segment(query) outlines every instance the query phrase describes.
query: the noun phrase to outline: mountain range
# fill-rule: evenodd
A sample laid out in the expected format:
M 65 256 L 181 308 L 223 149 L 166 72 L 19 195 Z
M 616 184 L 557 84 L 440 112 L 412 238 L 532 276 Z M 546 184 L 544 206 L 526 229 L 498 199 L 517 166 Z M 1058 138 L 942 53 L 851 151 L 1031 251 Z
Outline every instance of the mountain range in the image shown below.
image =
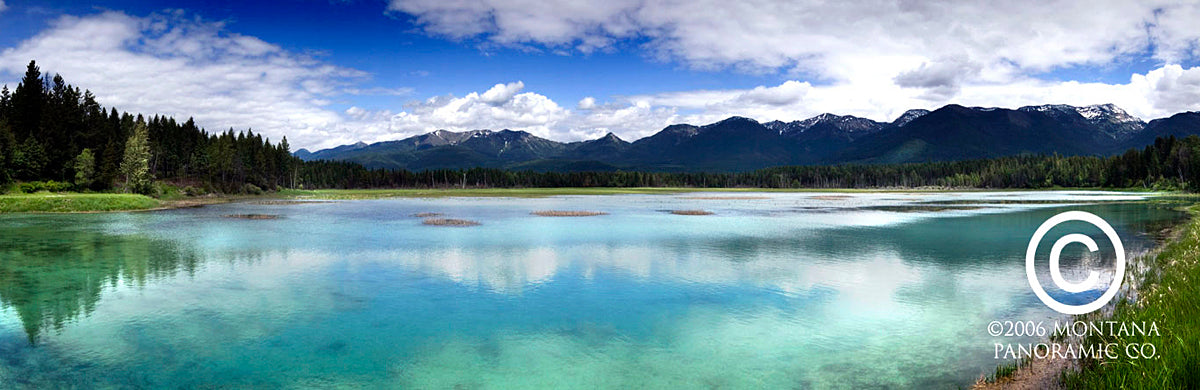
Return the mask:
M 594 140 L 564 143 L 538 137 L 524 131 L 502 130 L 478 130 L 459 132 L 440 130 L 400 140 L 366 144 L 362 142 L 313 152 L 301 148 L 293 154 L 304 160 L 335 160 L 357 162 L 369 168 L 421 170 L 427 169 L 484 167 L 545 171 L 600 171 L 623 170 L 683 171 L 741 171 L 780 165 L 860 163 L 895 163 L 976 159 L 1022 154 L 1109 155 L 1153 143 L 1156 137 L 1200 135 L 1200 112 L 1186 112 L 1146 123 L 1112 104 L 1078 107 L 1066 105 L 1029 106 L 1012 109 L 948 105 L 936 110 L 909 110 L 891 122 L 879 122 L 860 117 L 825 114 L 799 121 L 763 123 L 737 116 L 707 125 L 676 124 L 630 143 L 611 133 Z

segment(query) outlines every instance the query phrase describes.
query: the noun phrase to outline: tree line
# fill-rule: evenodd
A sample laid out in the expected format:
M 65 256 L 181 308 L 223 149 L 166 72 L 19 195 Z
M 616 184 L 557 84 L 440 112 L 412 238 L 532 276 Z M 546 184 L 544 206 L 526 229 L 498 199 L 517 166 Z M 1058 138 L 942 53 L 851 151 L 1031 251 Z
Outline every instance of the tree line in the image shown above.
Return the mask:
M 367 169 L 356 163 L 323 161 L 307 162 L 300 169 L 300 182 L 319 188 L 393 188 L 416 187 L 424 188 L 555 187 L 687 187 L 710 188 L 734 187 L 773 188 L 854 188 L 921 187 L 994 189 L 1007 188 L 1037 189 L 1058 187 L 1129 188 L 1200 191 L 1200 137 L 1190 136 L 1186 138 L 1160 138 L 1153 144 L 1141 149 L 1132 149 L 1120 155 L 1104 157 L 1096 156 L 1025 155 L 975 160 L 897 164 L 858 164 L 776 167 L 744 172 L 652 172 L 630 171 L 600 172 L 541 172 L 480 168 L 460 170 L 430 170 L 418 172 Z
M 195 188 L 198 192 L 249 193 L 286 188 L 433 188 L 572 187 L 666 187 L 849 188 L 920 187 L 967 188 L 1026 188 L 1073 187 L 1142 188 L 1200 190 L 1200 137 L 1158 138 L 1154 144 L 1113 156 L 1026 155 L 977 160 L 899 164 L 858 164 L 776 167 L 744 172 L 645 172 L 641 171 L 555 172 L 517 171 L 486 168 L 429 170 L 420 171 L 368 169 L 356 163 L 333 161 L 303 161 L 291 155 L 286 137 L 275 144 L 250 130 L 209 133 L 189 119 L 181 124 L 173 118 L 156 115 L 148 118 L 102 107 L 91 92 L 69 85 L 59 76 L 43 75 L 33 60 L 15 90 L 0 89 L 0 184 L 16 181 L 41 183 L 48 190 L 119 190 L 153 195 L 158 180 Z
M 153 192 L 155 179 L 205 187 L 209 191 L 242 192 L 294 186 L 299 160 L 291 155 L 286 138 L 275 144 L 252 131 L 210 133 L 198 127 L 191 118 L 180 124 L 174 118 L 159 116 L 145 117 L 102 107 L 91 92 L 66 83 L 60 75 L 42 75 L 35 61 L 31 61 L 23 78 L 12 92 L 6 84 L 0 91 L 0 184 L 16 181 L 49 182 L 48 188 L 104 191 L 114 189 L 147 194 Z

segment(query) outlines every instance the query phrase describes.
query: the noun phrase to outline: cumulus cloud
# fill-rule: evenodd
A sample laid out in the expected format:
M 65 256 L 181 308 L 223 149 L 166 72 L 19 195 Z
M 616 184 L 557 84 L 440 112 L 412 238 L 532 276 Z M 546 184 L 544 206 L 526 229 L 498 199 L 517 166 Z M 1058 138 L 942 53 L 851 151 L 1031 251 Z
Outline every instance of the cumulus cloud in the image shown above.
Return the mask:
M 647 100 L 623 100 L 604 104 L 597 104 L 593 102 L 593 106 L 588 110 L 579 112 L 567 121 L 568 127 L 562 137 L 569 140 L 595 139 L 612 132 L 628 142 L 651 135 L 665 127 L 679 122 L 682 118 L 678 114 L 676 107 L 652 106 Z
M 938 101 L 946 100 L 958 94 L 965 79 L 972 77 L 978 74 L 981 70 L 979 66 L 963 58 L 948 58 L 948 59 L 924 63 L 914 69 L 902 72 L 893 79 L 898 86 L 909 88 L 921 88 L 925 90 L 924 97 L 929 100 Z
M 789 80 L 778 86 L 772 87 L 767 87 L 759 86 L 742 94 L 739 98 L 745 100 L 750 103 L 761 104 L 772 106 L 782 106 L 797 103 L 802 100 L 811 88 L 810 84 L 806 82 L 800 82 L 793 80 Z
M 276 141 L 286 134 L 294 147 L 324 148 L 361 141 L 372 142 L 392 140 L 434 130 L 515 129 L 558 140 L 576 140 L 615 132 L 626 138 L 638 138 L 667 125 L 675 117 L 670 107 L 651 107 L 646 104 L 581 102 L 580 112 L 572 112 L 545 95 L 526 91 L 523 81 L 503 83 L 461 97 L 435 96 L 391 110 L 368 109 L 356 106 L 334 110 L 331 102 L 343 95 L 412 95 L 413 89 L 361 85 L 369 75 L 289 51 L 258 38 L 229 32 L 222 23 L 203 20 L 178 12 L 136 17 L 116 11 L 81 17 L 65 16 L 53 21 L 47 29 L 16 46 L 0 51 L 0 72 L 14 80 L 22 74 L 28 61 L 34 58 L 46 73 L 61 73 L 70 83 L 93 91 L 103 105 L 125 111 L 195 119 L 210 131 L 250 128 Z
M 1178 65 L 1168 65 L 1150 72 L 1145 75 L 1134 75 L 1130 84 L 1147 96 L 1151 106 L 1165 114 L 1180 111 L 1200 109 L 1200 67 L 1185 69 Z
M 845 83 L 817 86 L 795 81 L 788 81 L 774 87 L 761 86 L 744 90 L 719 90 L 687 91 L 653 94 L 626 98 L 631 102 L 643 102 L 655 108 L 667 108 L 690 114 L 677 116 L 676 120 L 696 124 L 710 123 L 732 115 L 751 117 L 761 121 L 779 120 L 788 121 L 802 119 L 823 113 L 848 114 L 880 121 L 891 121 L 908 109 L 917 108 L 934 109 L 952 103 L 974 106 L 1017 108 L 1021 106 L 1057 103 L 1081 106 L 1094 104 L 1113 103 L 1146 120 L 1164 117 L 1178 112 L 1200 110 L 1200 67 L 1187 68 L 1170 63 L 1142 74 L 1133 74 L 1127 83 L 1117 84 L 1046 81 L 1027 78 L 1010 82 L 961 86 L 961 91 L 952 98 L 932 98 L 927 90 L 896 85 L 884 86 L 856 83 Z M 802 94 L 781 94 L 777 96 L 795 96 L 794 99 L 762 99 L 766 91 L 784 91 L 803 90 Z M 929 78 L 924 86 L 940 87 L 955 82 Z
M 0 12 L 7 10 L 7 6 L 3 0 L 0 0 Z
M 938 2 L 899 0 L 866 2 L 749 0 L 745 1 L 699 0 L 642 1 L 638 0 L 570 1 L 533 5 L 521 1 L 483 0 L 449 2 L 437 0 L 390 0 L 388 7 L 390 13 L 411 15 L 419 26 L 431 34 L 462 38 L 478 38 L 501 45 L 539 45 L 554 49 L 573 48 L 583 52 L 612 46 L 625 39 L 644 40 L 651 56 L 681 61 L 699 68 L 726 67 L 757 69 L 790 69 L 841 82 L 875 80 L 881 83 L 932 84 L 933 95 L 945 96 L 967 81 L 1008 81 L 1022 74 L 1075 65 L 1105 65 L 1122 56 L 1151 51 L 1154 57 L 1170 63 L 1197 56 L 1200 31 L 1193 26 L 1200 14 L 1200 3 L 1167 4 L 1156 0 L 1114 2 L 1021 0 L 1001 2 L 981 0 Z M 933 53 L 954 53 L 957 58 L 970 59 L 969 65 L 935 57 Z
M 117 11 L 82 17 L 64 16 L 50 23 L 49 27 L 37 35 L 0 53 L 0 72 L 18 77 L 32 58 L 47 73 L 61 73 L 68 82 L 93 91 L 103 105 L 125 111 L 174 116 L 181 120 L 191 116 L 210 131 L 222 131 L 231 127 L 241 130 L 250 128 L 275 140 L 287 135 L 291 144 L 300 147 L 325 147 L 388 134 L 387 121 L 362 121 L 329 108 L 330 100 L 341 94 L 366 93 L 400 93 L 404 90 L 354 89 L 355 85 L 366 80 L 367 74 L 356 70 L 335 66 L 304 55 L 293 53 L 254 37 L 228 32 L 222 23 L 205 21 L 178 11 L 138 18 Z
M 18 78 L 28 61 L 35 58 L 45 71 L 62 73 L 69 82 L 92 90 L 103 104 L 127 111 L 195 118 L 211 131 L 251 128 L 276 140 L 285 133 L 296 147 L 322 148 L 351 143 L 392 140 L 435 130 L 514 129 L 561 141 L 587 140 L 611 132 L 631 141 L 676 123 L 707 124 L 736 114 L 764 121 L 804 119 L 827 111 L 889 122 L 911 107 L 933 109 L 949 103 L 1007 107 L 1052 103 L 1083 105 L 1113 102 L 1145 120 L 1200 108 L 1200 68 L 1176 65 L 1197 56 L 1199 30 L 1192 27 L 1200 6 L 1190 4 L 1153 6 L 1134 1 L 1102 6 L 1067 1 L 1048 5 L 1022 1 L 994 3 L 886 1 L 866 6 L 852 2 L 784 2 L 566 1 L 535 5 L 487 0 L 464 1 L 394 0 L 387 7 L 395 14 L 410 14 L 427 33 L 455 38 L 471 38 L 504 45 L 540 45 L 557 50 L 587 52 L 615 47 L 625 38 L 643 42 L 650 55 L 698 66 L 780 70 L 815 76 L 814 81 L 797 80 L 737 89 L 667 91 L 635 96 L 588 96 L 565 106 L 536 90 L 539 86 L 505 79 L 462 96 L 433 96 L 388 109 L 336 108 L 330 103 L 351 95 L 412 96 L 413 89 L 365 85 L 370 75 L 290 51 L 258 38 L 229 32 L 222 23 L 206 21 L 178 12 L 137 17 L 114 11 L 83 17 L 64 16 L 34 37 L 0 52 L 0 74 Z M 1120 57 L 1147 51 L 1166 64 L 1132 76 L 1124 83 L 1049 81 L 1030 76 L 1056 67 L 1082 64 L 1105 65 Z
M 603 1 L 573 0 L 548 2 L 526 1 L 505 2 L 501 1 L 460 1 L 416 0 L 412 1 L 393 1 L 388 4 L 388 10 L 413 15 L 418 23 L 431 33 L 456 38 L 465 38 L 487 33 L 492 41 L 503 44 L 518 44 L 532 42 L 561 46 L 573 46 L 582 51 L 587 52 L 613 43 L 611 37 L 622 37 L 632 35 L 639 26 L 628 11 L 638 4 L 634 0 Z
M 525 87 L 524 83 L 520 81 L 513 83 L 501 84 L 497 84 L 479 96 L 478 100 L 491 105 L 498 106 L 508 102 L 520 91 Z
M 1150 33 L 1150 39 L 1154 44 L 1156 49 L 1153 55 L 1158 59 L 1168 62 L 1180 62 L 1186 59 L 1200 57 L 1200 32 L 1196 28 L 1196 20 L 1200 20 L 1200 4 L 1193 2 L 1183 2 L 1179 4 L 1164 3 L 1158 5 L 1157 12 L 1154 13 L 1153 20 L 1149 23 Z
M 556 128 L 559 122 L 568 117 L 569 112 L 544 95 L 528 92 L 520 93 L 525 86 L 522 81 L 503 84 L 497 84 L 483 93 L 473 92 L 462 97 L 446 96 L 433 97 L 421 102 L 410 103 L 405 111 L 395 115 L 390 122 L 397 136 L 410 135 L 442 129 L 456 131 L 480 129 L 521 129 L 543 137 L 551 137 L 552 129 Z
M 354 107 L 345 112 L 346 116 L 360 122 L 387 121 L 390 132 L 370 141 L 396 139 L 440 129 L 459 131 L 479 129 L 502 129 L 525 130 L 542 137 L 563 141 L 595 139 L 611 131 L 629 142 L 650 135 L 669 125 L 678 123 L 707 124 L 735 115 L 750 117 L 764 122 L 773 120 L 792 121 L 827 113 L 858 116 L 880 121 L 892 121 L 905 111 L 914 108 L 936 109 L 945 104 L 1015 108 L 1020 106 L 1053 103 L 1084 105 L 1115 103 L 1135 115 L 1148 120 L 1187 110 L 1200 110 L 1200 67 L 1187 68 L 1177 65 L 1166 65 L 1143 74 L 1135 74 L 1124 84 L 1053 82 L 1030 79 L 982 85 L 964 85 L 950 77 L 939 77 L 942 63 L 917 68 L 910 80 L 882 87 L 867 83 L 840 83 L 820 85 L 794 80 L 785 81 L 777 85 L 740 89 L 680 91 L 615 97 L 603 102 L 591 96 L 580 99 L 572 109 L 564 108 L 545 95 L 526 90 L 521 81 L 497 84 L 481 92 L 473 92 L 461 97 L 439 96 L 407 104 L 402 112 L 369 111 Z M 932 97 L 928 90 L 948 86 L 962 89 L 952 98 Z M 954 64 L 955 69 L 970 65 Z
M 575 110 L 564 108 L 547 96 L 534 92 L 523 92 L 525 84 L 519 81 L 496 85 L 482 92 L 472 92 L 460 97 L 450 95 L 434 97 L 406 104 L 403 110 L 394 114 L 390 111 L 369 111 L 353 106 L 344 113 L 357 121 L 385 120 L 391 132 L 367 142 L 397 139 L 438 130 L 463 131 L 483 129 L 499 130 L 506 129 L 527 131 L 540 137 L 563 141 L 573 141 L 598 138 L 610 131 L 627 140 L 633 140 L 649 135 L 681 119 L 674 107 L 654 106 L 647 100 L 631 100 L 624 98 L 601 104 L 593 97 L 582 98 L 576 105 Z
M 592 109 L 596 107 L 596 101 L 594 97 L 589 96 L 580 100 L 577 104 L 577 108 L 585 110 Z

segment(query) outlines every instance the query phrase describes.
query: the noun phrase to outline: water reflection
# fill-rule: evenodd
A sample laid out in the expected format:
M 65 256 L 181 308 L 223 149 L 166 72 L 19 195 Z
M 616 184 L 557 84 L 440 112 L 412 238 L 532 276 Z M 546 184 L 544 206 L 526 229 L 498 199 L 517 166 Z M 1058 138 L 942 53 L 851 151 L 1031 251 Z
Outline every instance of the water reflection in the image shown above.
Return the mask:
M 854 197 L 823 200 L 805 197 L 705 204 L 719 214 L 701 218 L 672 216 L 654 210 L 677 207 L 681 200 L 659 197 L 591 197 L 612 215 L 590 219 L 554 219 L 529 216 L 528 209 L 570 208 L 580 200 L 402 200 L 290 206 L 236 205 L 150 214 L 0 218 L 0 373 L 0 381 L 17 377 L 27 387 L 113 386 L 118 387 L 546 387 L 945 387 L 968 382 L 995 364 L 983 325 L 995 318 L 1052 316 L 1029 292 L 1021 258 L 1029 233 L 1061 208 L 1043 205 L 1013 209 L 865 210 L 875 200 Z M 1132 251 L 1151 243 L 1153 233 L 1181 216 L 1167 208 L 1142 203 L 1074 206 L 1109 218 Z M 485 222 L 471 229 L 429 228 L 407 215 L 432 209 Z M 818 203 L 845 204 L 846 210 L 828 212 L 776 211 Z M 279 220 L 247 221 L 219 217 L 239 213 L 282 214 Z M 886 194 L 912 202 L 926 197 Z
M 663 239 L 587 242 L 549 246 L 523 247 L 520 239 L 509 245 L 501 244 L 434 249 L 414 248 L 369 256 L 396 259 L 407 267 L 447 278 L 464 285 L 483 288 L 497 293 L 518 294 L 522 289 L 552 280 L 557 273 L 571 270 L 589 275 L 597 269 L 618 270 L 635 278 L 726 285 L 749 284 L 795 294 L 821 286 L 843 288 L 865 285 L 873 286 L 872 295 L 887 286 L 897 287 L 904 281 L 919 280 L 919 272 L 932 271 L 954 274 L 1020 270 L 1029 236 L 1046 218 L 1068 209 L 1087 210 L 1114 219 L 1130 258 L 1154 245 L 1164 229 L 1177 222 L 1182 215 L 1167 205 L 1129 205 L 1109 204 L 1050 208 L 998 214 L 976 214 L 933 219 L 923 218 L 904 223 L 860 224 L 827 228 L 799 228 L 768 235 L 744 236 L 729 234 L 712 237 L 668 236 Z M 1078 265 L 1072 253 L 1064 254 L 1064 266 Z M 1023 272 L 1011 279 L 1024 283 Z M 1051 241 L 1061 235 L 1049 234 L 1046 239 Z
M 433 251 L 399 252 L 376 255 L 382 258 L 396 258 L 407 267 L 428 274 L 441 276 L 468 287 L 480 287 L 497 293 L 510 294 L 520 293 L 524 287 L 550 281 L 560 268 L 561 261 L 556 250 L 548 247 L 533 248 L 489 248 L 481 251 L 469 248 L 450 248 Z
M 0 244 L 0 300 L 3 307 L 15 310 L 31 343 L 35 343 L 46 329 L 61 330 L 66 324 L 93 312 L 104 288 L 122 285 L 144 285 L 154 280 L 194 273 L 201 261 L 196 252 L 175 242 L 138 235 L 115 235 L 83 227 L 66 225 L 56 220 L 32 217 L 18 226 L 4 228 L 4 239 Z

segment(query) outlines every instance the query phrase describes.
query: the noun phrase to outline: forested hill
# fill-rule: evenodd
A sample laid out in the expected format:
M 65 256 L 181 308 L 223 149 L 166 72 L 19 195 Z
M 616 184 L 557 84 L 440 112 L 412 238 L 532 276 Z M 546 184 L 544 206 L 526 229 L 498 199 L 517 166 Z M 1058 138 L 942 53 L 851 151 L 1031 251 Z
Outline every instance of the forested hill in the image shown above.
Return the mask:
M 1066 105 L 1025 106 L 1015 109 L 972 107 L 949 105 L 933 111 L 910 110 L 891 123 L 845 115 L 824 114 L 800 121 L 761 123 L 748 118 L 734 117 L 702 126 L 680 124 L 669 126 L 650 136 L 629 142 L 610 134 L 595 140 L 563 143 L 512 130 L 437 131 L 396 141 L 349 145 L 313 152 L 301 150 L 295 154 L 305 160 L 332 160 L 356 162 L 371 168 L 422 170 L 426 169 L 484 167 L 524 170 L 557 171 L 621 170 L 718 172 L 741 171 L 784 165 L 824 165 L 854 163 L 883 164 L 992 158 L 1027 154 L 1093 155 L 1106 156 L 1149 145 L 1158 137 L 1200 134 L 1200 113 L 1182 113 L 1147 123 L 1112 104 L 1078 107 Z
M 241 192 L 292 186 L 296 184 L 300 160 L 291 156 L 286 138 L 274 143 L 250 131 L 210 133 L 200 128 L 190 119 L 180 124 L 174 118 L 155 116 L 149 118 L 102 107 L 90 91 L 83 91 L 65 82 L 61 76 L 42 75 L 35 62 L 31 61 L 23 78 L 12 92 L 5 86 L 0 92 L 0 184 L 12 181 L 53 181 L 60 184 L 49 187 L 98 190 L 119 189 L 142 193 L 154 193 L 153 181 L 157 179 L 195 186 L 203 191 Z

